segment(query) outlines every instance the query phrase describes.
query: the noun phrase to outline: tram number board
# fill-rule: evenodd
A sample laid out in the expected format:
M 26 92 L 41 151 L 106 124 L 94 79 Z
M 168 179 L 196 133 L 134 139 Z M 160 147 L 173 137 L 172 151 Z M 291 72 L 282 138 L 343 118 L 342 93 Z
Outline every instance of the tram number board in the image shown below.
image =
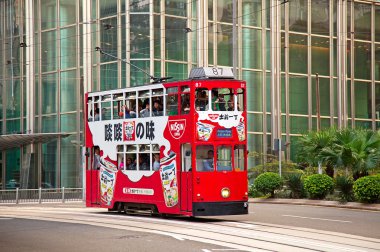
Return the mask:
M 232 138 L 232 130 L 230 129 L 218 129 L 217 132 L 217 137 L 220 138 Z
M 231 77 L 233 78 L 234 76 L 231 68 L 221 67 L 206 67 L 204 68 L 205 76 L 210 77 Z

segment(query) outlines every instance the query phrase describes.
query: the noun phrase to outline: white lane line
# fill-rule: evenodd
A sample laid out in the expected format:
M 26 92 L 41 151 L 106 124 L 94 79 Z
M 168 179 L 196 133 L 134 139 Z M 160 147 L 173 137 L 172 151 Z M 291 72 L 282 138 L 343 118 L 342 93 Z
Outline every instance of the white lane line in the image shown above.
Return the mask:
M 12 219 L 14 218 L 4 217 L 0 217 L 0 220 L 7 220 Z
M 212 249 L 212 251 L 236 251 L 240 249 L 238 249 Z
M 172 238 L 182 241 L 186 240 L 185 239 L 179 236 L 175 235 L 171 235 L 169 234 Z
M 206 249 L 202 249 L 203 252 L 212 252 L 210 250 Z
M 255 214 L 255 212 L 253 212 L 249 211 L 249 214 Z
M 346 221 L 340 220 L 328 219 L 320 218 L 306 217 L 302 216 L 290 215 L 281 215 L 285 217 L 299 218 L 308 219 L 319 220 L 328 221 L 337 222 L 348 223 L 352 223 L 352 221 Z

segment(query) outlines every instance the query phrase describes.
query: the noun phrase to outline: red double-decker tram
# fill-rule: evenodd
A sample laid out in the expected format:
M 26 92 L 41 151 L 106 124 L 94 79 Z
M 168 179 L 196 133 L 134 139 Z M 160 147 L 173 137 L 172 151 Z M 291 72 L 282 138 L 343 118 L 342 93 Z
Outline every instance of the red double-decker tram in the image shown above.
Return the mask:
M 197 216 L 248 214 L 247 151 L 247 125 L 245 81 L 235 79 L 230 68 L 196 68 L 191 71 L 189 79 L 183 81 L 152 84 L 137 87 L 90 93 L 86 93 L 85 132 L 85 139 L 87 151 L 85 158 L 86 180 L 86 206 L 91 207 L 101 207 L 121 211 L 149 210 L 153 213 Z

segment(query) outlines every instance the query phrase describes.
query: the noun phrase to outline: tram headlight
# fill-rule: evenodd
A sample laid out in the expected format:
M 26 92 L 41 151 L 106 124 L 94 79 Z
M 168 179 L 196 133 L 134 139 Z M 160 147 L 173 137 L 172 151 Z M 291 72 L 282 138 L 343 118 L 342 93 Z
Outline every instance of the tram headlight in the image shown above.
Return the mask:
M 221 195 L 223 198 L 227 198 L 230 197 L 230 189 L 228 188 L 223 188 L 221 191 Z

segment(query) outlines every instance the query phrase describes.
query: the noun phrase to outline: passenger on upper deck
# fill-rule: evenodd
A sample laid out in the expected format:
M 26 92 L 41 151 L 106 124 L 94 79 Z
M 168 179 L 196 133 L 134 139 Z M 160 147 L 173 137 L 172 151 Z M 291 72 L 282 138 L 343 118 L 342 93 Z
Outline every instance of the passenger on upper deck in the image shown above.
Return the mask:
M 161 104 L 159 100 L 155 100 L 153 104 L 152 115 L 155 116 L 162 116 L 163 114 L 162 108 Z
M 100 119 L 100 112 L 99 108 L 95 108 L 94 122 L 95 121 L 99 121 Z
M 150 105 L 148 100 L 146 103 L 145 101 L 145 108 L 140 111 L 140 117 L 144 118 L 145 117 L 149 117 L 150 115 Z

